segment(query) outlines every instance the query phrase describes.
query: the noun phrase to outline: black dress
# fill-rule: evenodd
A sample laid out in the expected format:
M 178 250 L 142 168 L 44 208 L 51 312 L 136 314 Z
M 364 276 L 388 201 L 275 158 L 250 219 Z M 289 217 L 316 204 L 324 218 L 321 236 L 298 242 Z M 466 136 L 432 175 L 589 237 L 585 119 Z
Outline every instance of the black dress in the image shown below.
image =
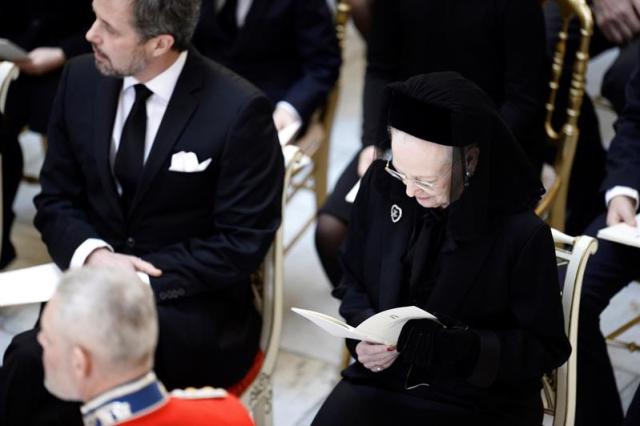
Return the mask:
M 546 100 L 549 64 L 546 52 L 543 11 L 538 0 L 489 0 L 480 2 L 472 0 L 375 0 L 373 26 L 369 42 L 363 104 L 363 146 L 378 145 L 386 129 L 382 96 L 383 88 L 390 82 L 403 80 L 418 74 L 442 71 L 456 71 L 482 88 L 497 106 L 508 127 L 515 135 L 536 168 L 542 164 L 544 133 L 544 104 Z M 343 199 L 358 179 L 357 154 L 339 178 L 332 193 L 321 211 L 348 222 L 352 205 Z
M 442 211 L 430 211 L 405 195 L 405 185 L 385 172 L 383 161 L 375 161 L 364 176 L 354 207 L 342 257 L 344 276 L 336 291 L 342 298 L 340 313 L 354 327 L 375 313 L 400 306 L 415 305 L 466 326 L 465 331 L 477 337 L 478 352 L 464 374 L 444 370 L 444 363 L 437 360 L 420 366 L 398 346 L 399 356 L 388 369 L 374 373 L 356 361 L 343 372 L 343 378 L 320 410 L 313 425 L 368 424 L 447 424 L 541 425 L 542 407 L 540 393 L 542 375 L 561 365 L 569 356 L 570 346 L 565 333 L 553 239 L 549 228 L 532 210 L 540 195 L 540 183 L 521 149 L 487 98 L 474 86 L 449 72 L 414 78 L 419 82 L 410 90 L 421 92 L 437 106 L 451 110 L 451 146 L 458 147 L 473 141 L 480 149 L 478 165 L 462 195 Z M 356 359 L 354 340 L 347 345 Z M 416 228 L 430 228 L 416 237 Z M 425 265 L 421 271 L 414 266 Z M 410 387 L 420 383 L 428 386 Z

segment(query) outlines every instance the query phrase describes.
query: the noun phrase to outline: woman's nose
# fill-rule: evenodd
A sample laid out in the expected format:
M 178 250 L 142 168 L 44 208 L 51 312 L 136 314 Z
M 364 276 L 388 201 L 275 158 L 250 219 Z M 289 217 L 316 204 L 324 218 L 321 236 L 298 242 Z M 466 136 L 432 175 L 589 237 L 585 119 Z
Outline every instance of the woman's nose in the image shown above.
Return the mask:
M 409 180 L 405 180 L 406 191 L 406 195 L 409 197 L 414 197 L 416 192 L 415 182 L 414 184 L 413 181 Z

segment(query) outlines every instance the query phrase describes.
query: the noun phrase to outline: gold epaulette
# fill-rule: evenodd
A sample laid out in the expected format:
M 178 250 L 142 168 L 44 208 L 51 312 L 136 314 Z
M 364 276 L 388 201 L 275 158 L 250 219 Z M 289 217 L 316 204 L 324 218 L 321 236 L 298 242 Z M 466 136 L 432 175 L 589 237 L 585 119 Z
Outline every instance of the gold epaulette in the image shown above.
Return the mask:
M 171 392 L 171 396 L 182 399 L 218 399 L 225 398 L 229 395 L 226 390 L 222 388 L 215 388 L 209 386 L 201 388 L 195 388 L 191 387 L 183 389 L 176 389 Z

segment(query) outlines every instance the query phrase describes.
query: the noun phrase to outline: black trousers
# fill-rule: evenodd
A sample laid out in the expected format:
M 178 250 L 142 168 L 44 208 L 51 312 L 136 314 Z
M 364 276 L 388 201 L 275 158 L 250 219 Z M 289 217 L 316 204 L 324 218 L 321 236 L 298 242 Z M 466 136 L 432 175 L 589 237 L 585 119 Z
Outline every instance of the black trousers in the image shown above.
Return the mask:
M 597 252 L 589 259 L 584 276 L 579 319 L 577 400 L 576 415 L 576 426 L 603 425 L 613 426 L 622 424 L 623 413 L 612 366 L 608 355 L 606 343 L 600 328 L 600 314 L 608 305 L 612 297 L 633 280 L 640 277 L 640 250 L 635 248 L 599 239 Z M 602 215 L 587 229 L 587 234 L 594 236 L 599 229 L 606 226 L 606 217 Z M 640 411 L 640 395 L 636 394 L 629 412 L 629 421 L 631 421 L 634 412 Z M 635 422 L 627 424 L 640 425 L 640 417 L 637 413 Z
M 238 382 L 250 368 L 258 348 L 260 321 L 257 317 L 246 318 L 247 333 L 240 330 L 221 330 L 220 320 L 210 314 L 213 310 L 204 297 L 185 299 L 177 303 L 158 305 L 160 332 L 154 369 L 158 377 L 167 389 L 210 386 L 228 387 Z M 5 354 L 3 364 L 0 370 L 0 426 L 81 426 L 82 422 L 78 403 L 63 402 L 48 393 L 44 386 L 44 374 L 42 360 L 42 349 L 36 339 L 37 327 L 14 337 Z M 242 337 L 248 341 L 237 343 L 229 338 L 230 333 Z
M 567 202 L 566 232 L 572 235 L 582 234 L 587 227 L 605 208 L 600 192 L 600 187 L 605 175 L 606 153 L 603 148 L 597 116 L 592 101 L 585 93 L 578 122 L 580 133 L 573 165 Z M 637 51 L 640 41 L 638 39 L 624 46 L 620 46 L 620 54 L 604 76 L 601 90 L 603 95 L 610 100 L 616 112 L 620 113 L 624 107 L 625 87 L 637 63 Z M 567 52 L 555 116 L 556 128 L 564 120 L 575 53 L 579 42 L 579 29 L 578 24 L 575 19 L 570 26 L 567 43 Z M 556 2 L 546 2 L 544 10 L 549 53 L 553 51 L 561 25 L 561 19 Z M 591 41 L 589 52 L 592 58 L 611 48 L 616 46 L 607 40 L 596 26 Z

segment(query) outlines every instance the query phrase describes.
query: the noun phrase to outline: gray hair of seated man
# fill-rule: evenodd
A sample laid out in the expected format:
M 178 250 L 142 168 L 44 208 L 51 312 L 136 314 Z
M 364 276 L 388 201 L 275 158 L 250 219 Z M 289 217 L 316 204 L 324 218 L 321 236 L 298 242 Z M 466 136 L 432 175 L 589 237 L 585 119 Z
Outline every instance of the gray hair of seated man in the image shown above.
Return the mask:
M 200 10 L 200 0 L 131 0 L 134 21 L 133 22 L 134 27 L 144 42 L 145 41 L 162 34 L 171 34 L 174 38 L 174 49 L 180 51 L 184 50 L 188 48 L 196 26 L 198 21 Z
M 54 295 L 58 304 L 54 314 L 57 318 L 58 329 L 70 343 L 81 345 L 108 365 L 118 369 L 147 364 L 151 367 L 158 338 L 158 318 L 153 293 L 149 285 L 142 282 L 135 273 L 117 269 L 84 267 L 65 273 L 58 286 Z

